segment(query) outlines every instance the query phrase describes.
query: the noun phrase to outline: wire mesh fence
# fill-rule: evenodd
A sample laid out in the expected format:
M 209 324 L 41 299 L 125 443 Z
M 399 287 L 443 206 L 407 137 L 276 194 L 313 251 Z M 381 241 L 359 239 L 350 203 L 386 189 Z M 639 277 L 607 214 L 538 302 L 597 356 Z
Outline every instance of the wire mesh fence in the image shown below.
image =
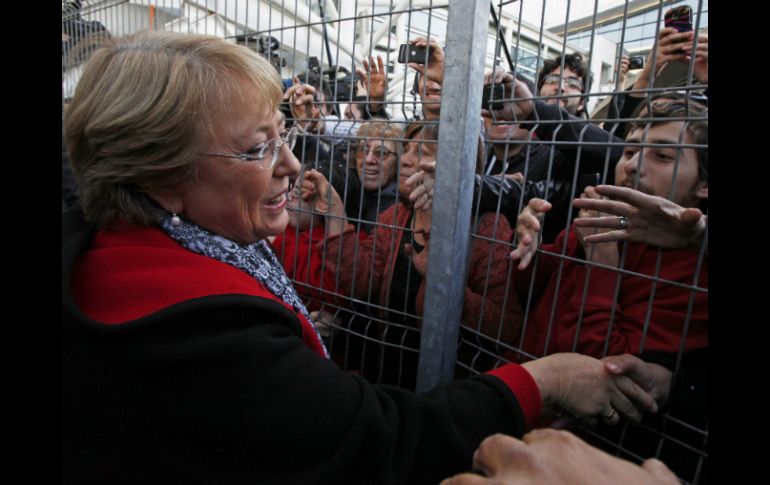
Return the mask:
M 291 200 L 291 222 L 285 233 L 271 242 L 297 289 L 304 296 L 337 364 L 372 381 L 423 391 L 441 381 L 485 372 L 505 362 L 521 362 L 556 352 L 575 351 L 600 358 L 628 353 L 643 357 L 670 387 L 658 413 L 645 415 L 641 423 L 623 422 L 617 427 L 569 425 L 597 446 L 637 462 L 654 455 L 666 462 L 684 483 L 708 483 L 707 350 L 707 230 L 681 244 L 677 226 L 667 225 L 662 212 L 649 220 L 648 232 L 630 240 L 591 244 L 585 238 L 608 229 L 629 235 L 638 210 L 606 216 L 603 230 L 575 226 L 575 218 L 596 215 L 576 207 L 574 199 L 601 197 L 592 187 L 602 184 L 628 188 L 637 193 L 665 198 L 683 207 L 707 208 L 708 1 L 627 1 L 601 2 L 539 1 L 463 2 L 432 0 L 227 0 L 105 0 L 62 3 L 62 104 L 73 95 L 84 62 L 110 38 L 148 29 L 198 33 L 223 37 L 257 51 L 272 63 L 284 83 L 285 95 L 276 121 L 299 133 L 293 151 L 304 167 Z M 344 205 L 343 214 L 328 214 L 303 197 L 301 187 L 311 169 L 324 175 Z M 533 240 L 538 249 L 527 269 L 509 255 L 523 241 L 521 214 L 535 212 L 539 200 L 549 201 Z M 345 230 L 331 235 L 330 227 L 341 224 Z

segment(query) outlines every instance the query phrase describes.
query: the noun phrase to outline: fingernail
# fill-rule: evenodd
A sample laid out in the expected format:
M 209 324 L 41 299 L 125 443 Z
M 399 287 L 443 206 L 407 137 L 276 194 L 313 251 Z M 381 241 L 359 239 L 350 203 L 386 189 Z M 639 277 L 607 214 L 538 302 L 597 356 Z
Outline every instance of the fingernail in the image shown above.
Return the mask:
M 614 372 L 619 372 L 620 370 L 620 368 L 616 363 L 612 362 L 607 362 L 606 365 L 608 369 Z

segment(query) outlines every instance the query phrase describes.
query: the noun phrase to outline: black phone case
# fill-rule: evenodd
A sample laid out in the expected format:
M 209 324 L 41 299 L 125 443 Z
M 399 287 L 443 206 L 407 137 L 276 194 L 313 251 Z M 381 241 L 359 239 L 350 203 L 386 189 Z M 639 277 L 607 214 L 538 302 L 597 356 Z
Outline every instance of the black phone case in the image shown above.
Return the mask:
M 502 99 L 505 97 L 504 84 L 492 84 L 484 87 L 482 99 L 482 109 L 493 110 L 498 110 L 503 109 L 504 105 Z

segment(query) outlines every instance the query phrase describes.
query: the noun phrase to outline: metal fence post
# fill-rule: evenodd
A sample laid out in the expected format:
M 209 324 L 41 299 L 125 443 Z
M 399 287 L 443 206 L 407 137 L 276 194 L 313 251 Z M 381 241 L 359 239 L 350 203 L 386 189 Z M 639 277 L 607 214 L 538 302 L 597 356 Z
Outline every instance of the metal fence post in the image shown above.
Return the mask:
M 449 5 L 444 79 L 442 90 L 438 158 L 440 166 L 437 170 L 434 194 L 429 261 L 421 337 L 417 391 L 424 392 L 443 382 L 451 380 L 454 372 L 457 349 L 457 340 L 464 299 L 466 269 L 469 249 L 472 195 L 480 121 L 481 89 L 483 78 L 489 16 L 489 0 L 450 0 Z

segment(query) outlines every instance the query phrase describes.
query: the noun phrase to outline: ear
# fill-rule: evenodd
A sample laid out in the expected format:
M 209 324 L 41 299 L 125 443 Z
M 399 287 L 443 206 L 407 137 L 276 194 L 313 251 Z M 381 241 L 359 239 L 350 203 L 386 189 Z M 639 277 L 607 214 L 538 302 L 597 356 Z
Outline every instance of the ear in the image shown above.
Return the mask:
M 180 193 L 176 191 L 172 192 L 168 191 L 148 190 L 146 192 L 148 196 L 161 206 L 165 210 L 170 213 L 175 213 L 179 214 L 184 212 L 184 206 L 183 199 Z

